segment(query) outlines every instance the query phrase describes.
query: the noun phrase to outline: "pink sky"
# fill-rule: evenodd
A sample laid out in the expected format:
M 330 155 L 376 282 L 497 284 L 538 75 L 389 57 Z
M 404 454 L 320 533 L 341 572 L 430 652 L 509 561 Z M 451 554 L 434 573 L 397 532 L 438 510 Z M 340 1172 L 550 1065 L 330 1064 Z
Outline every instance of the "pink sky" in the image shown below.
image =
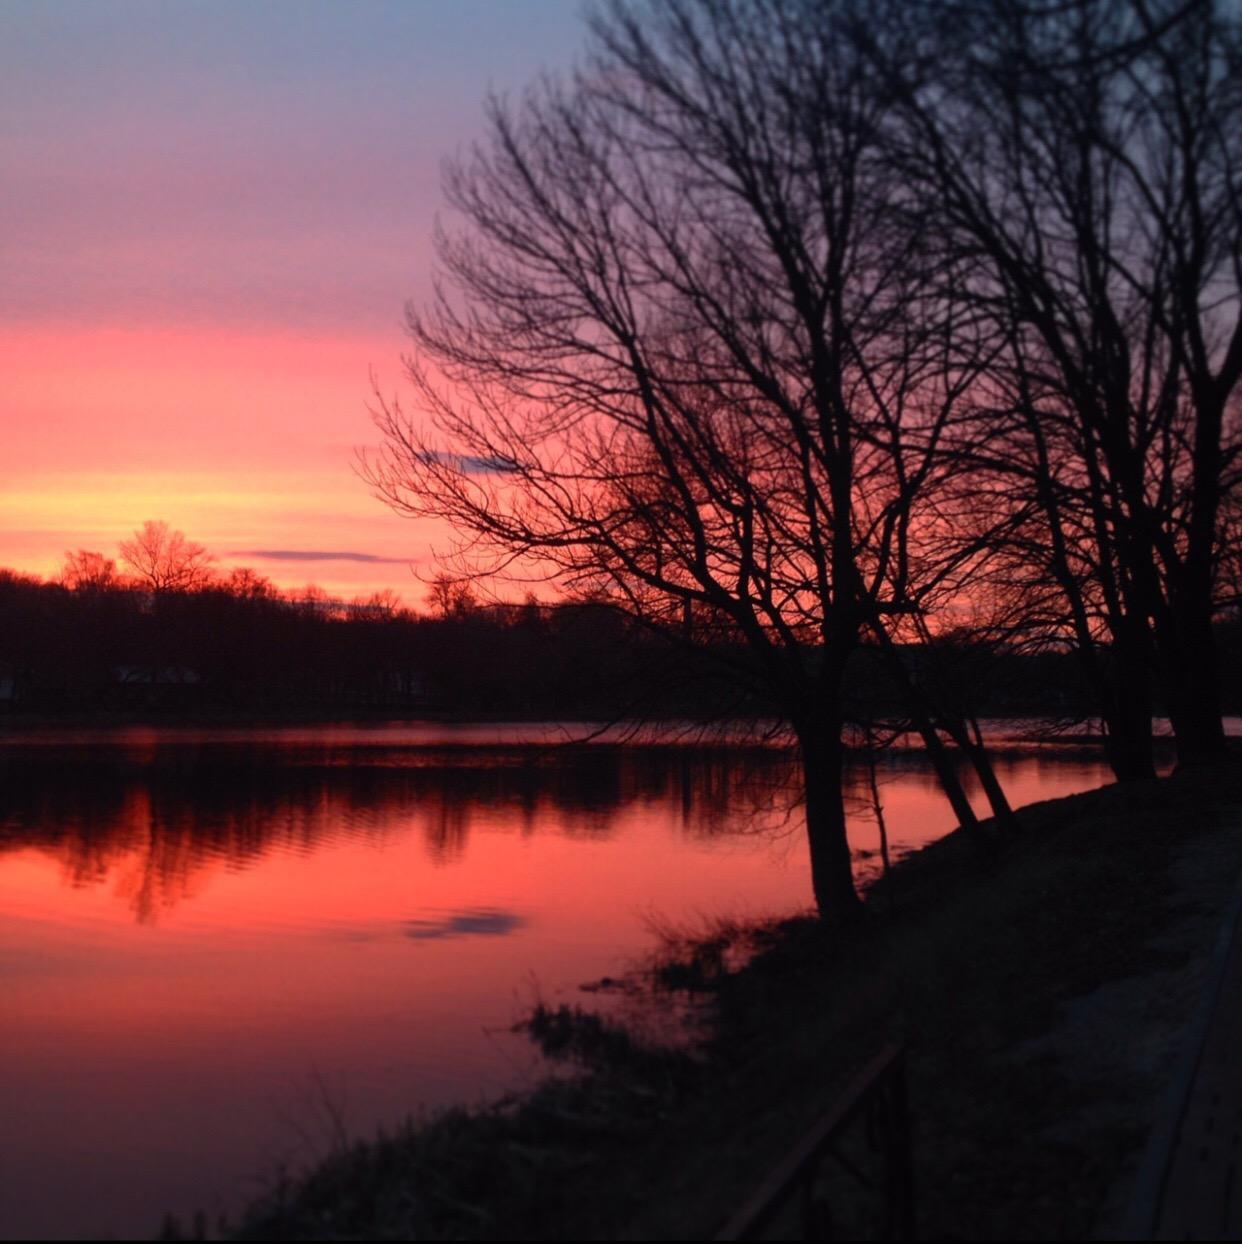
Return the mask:
M 390 586 L 414 604 L 423 598 L 409 563 L 427 570 L 436 532 L 388 513 L 353 471 L 354 449 L 376 442 L 366 409 L 372 370 L 388 392 L 401 385 L 402 306 L 427 294 L 441 161 L 480 133 L 485 92 L 518 89 L 538 72 L 570 65 L 581 37 L 576 4 L 565 0 L 478 0 L 445 8 L 426 0 L 162 4 L 141 0 L 95 0 L 54 6 L 18 0 L 0 11 L 0 249 L 0 563 L 42 576 L 56 573 L 66 549 L 86 547 L 114 555 L 116 543 L 147 519 L 161 519 L 212 548 L 224 566 L 250 564 L 288 588 L 312 582 L 345 597 Z

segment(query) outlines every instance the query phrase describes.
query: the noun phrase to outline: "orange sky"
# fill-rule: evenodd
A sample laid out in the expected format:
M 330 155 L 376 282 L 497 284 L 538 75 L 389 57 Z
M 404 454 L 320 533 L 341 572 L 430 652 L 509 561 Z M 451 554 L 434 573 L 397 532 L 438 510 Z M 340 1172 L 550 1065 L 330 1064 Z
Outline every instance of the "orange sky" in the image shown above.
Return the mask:
M 537 5 L 471 0 L 446 7 L 427 0 L 357 0 L 349 5 L 312 0 L 169 5 L 133 0 L 57 6 L 14 0 L 0 16 L 0 272 L 0 565 L 51 576 L 69 549 L 84 547 L 115 556 L 117 542 L 149 519 L 163 520 L 211 548 L 223 567 L 250 564 L 286 588 L 314 582 L 341 597 L 392 587 L 414 605 L 424 596 L 409 564 L 429 570 L 434 531 L 388 513 L 353 471 L 354 450 L 377 439 L 366 411 L 372 370 L 390 394 L 401 386 L 402 306 L 429 293 L 440 162 L 479 135 L 487 89 L 518 90 L 540 70 L 570 65 L 581 39 L 577 0 L 541 0 Z
M 8 330 L 0 340 L 0 367 L 6 377 L 0 499 L 0 563 L 38 574 L 54 574 L 66 549 L 84 547 L 114 554 L 116 544 L 147 518 L 160 518 L 210 546 L 224 565 L 252 564 L 286 587 L 313 582 L 344 596 L 389 585 L 416 602 L 421 592 L 408 565 L 427 562 L 431 531 L 387 513 L 353 471 L 353 449 L 374 440 L 366 409 L 368 367 L 387 357 L 393 384 L 399 377 L 400 335 L 364 337 L 198 328 L 75 327 L 65 330 L 34 326 Z M 270 553 L 346 553 L 391 561 L 276 559 Z

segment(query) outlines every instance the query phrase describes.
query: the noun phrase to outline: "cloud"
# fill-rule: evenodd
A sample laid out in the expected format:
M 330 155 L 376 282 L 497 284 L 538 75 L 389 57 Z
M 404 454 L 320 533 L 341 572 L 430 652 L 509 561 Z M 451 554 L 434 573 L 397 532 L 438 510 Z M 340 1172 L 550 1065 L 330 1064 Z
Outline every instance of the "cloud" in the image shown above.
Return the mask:
M 500 457 L 484 457 L 427 450 L 420 455 L 421 459 L 431 465 L 446 465 L 461 473 L 468 474 L 486 474 L 511 473 L 518 469 L 513 460 Z
M 370 564 L 397 564 L 406 565 L 415 559 L 390 557 L 351 551 L 306 550 L 242 550 L 231 555 L 235 557 L 279 561 L 309 562 L 332 561 L 345 561 Z
M 525 925 L 525 920 L 515 913 L 489 908 L 478 908 L 450 913 L 440 919 L 407 921 L 404 926 L 405 936 L 417 940 L 434 940 L 464 936 L 504 936 Z

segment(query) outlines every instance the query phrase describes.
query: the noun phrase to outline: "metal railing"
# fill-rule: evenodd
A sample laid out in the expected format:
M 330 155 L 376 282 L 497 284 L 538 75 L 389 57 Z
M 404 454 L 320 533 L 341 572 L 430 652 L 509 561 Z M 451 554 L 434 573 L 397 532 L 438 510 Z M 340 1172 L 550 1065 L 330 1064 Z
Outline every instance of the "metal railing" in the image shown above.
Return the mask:
M 732 1217 L 716 1237 L 717 1241 L 758 1239 L 795 1197 L 800 1197 L 803 1239 L 835 1239 L 833 1206 L 822 1185 L 826 1164 L 830 1162 L 862 1190 L 864 1197 L 874 1200 L 873 1239 L 915 1239 L 915 1196 L 903 1045 L 895 1043 L 887 1047 L 858 1073 L 834 1107 L 808 1132 L 767 1177 L 747 1203 Z M 866 1170 L 863 1163 L 842 1153 L 840 1143 L 855 1123 L 863 1133 L 857 1139 L 871 1157 L 874 1170 Z M 846 1238 L 855 1238 L 857 1232 L 846 1228 Z

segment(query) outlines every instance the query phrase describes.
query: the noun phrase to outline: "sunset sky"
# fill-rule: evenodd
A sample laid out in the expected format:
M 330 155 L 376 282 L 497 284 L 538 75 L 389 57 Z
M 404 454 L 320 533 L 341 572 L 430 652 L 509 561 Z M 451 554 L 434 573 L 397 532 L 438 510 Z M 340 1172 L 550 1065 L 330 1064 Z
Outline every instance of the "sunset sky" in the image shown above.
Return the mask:
M 56 573 L 67 549 L 84 547 L 115 555 L 117 542 L 147 519 L 162 519 L 214 550 L 223 566 L 250 564 L 287 588 L 314 582 L 343 597 L 391 586 L 414 604 L 424 595 L 408 563 L 427 569 L 433 531 L 389 514 L 353 472 L 354 450 L 377 441 L 366 410 L 372 369 L 386 392 L 401 388 L 402 308 L 428 295 L 441 162 L 480 134 L 486 91 L 517 92 L 541 70 L 571 66 L 581 42 L 580 1 L 434 0 L 246 0 L 89 0 L 57 4 L 6 0 L 0 8 L 0 507 L 0 565 L 43 575 Z

